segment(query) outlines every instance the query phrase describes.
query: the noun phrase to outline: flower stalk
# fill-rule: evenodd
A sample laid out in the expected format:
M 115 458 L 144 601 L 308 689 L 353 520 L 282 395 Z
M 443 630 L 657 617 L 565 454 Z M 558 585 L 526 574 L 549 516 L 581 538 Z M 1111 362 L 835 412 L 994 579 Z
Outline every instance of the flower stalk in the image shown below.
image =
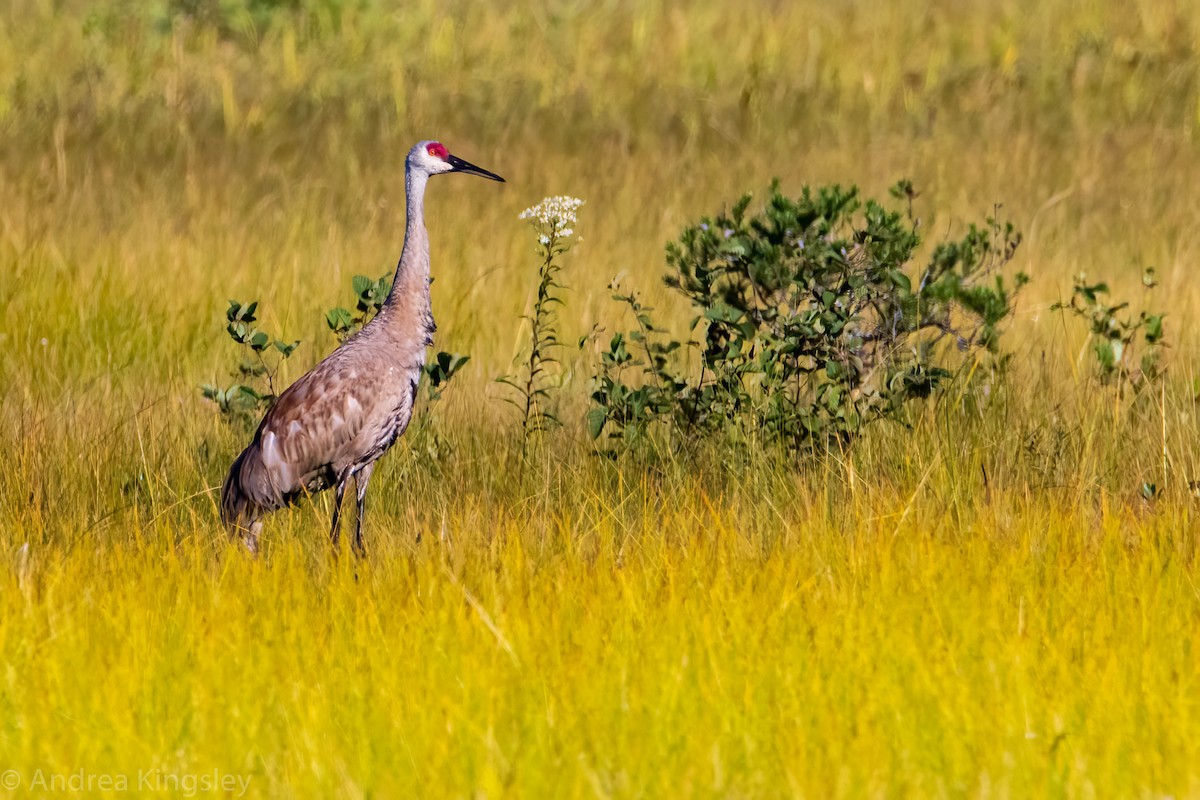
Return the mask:
M 550 366 L 558 363 L 556 353 L 559 343 L 555 306 L 561 304 L 560 294 L 564 287 L 559 278 L 562 268 L 561 259 L 579 240 L 574 237 L 574 226 L 577 222 L 577 211 L 583 203 L 581 199 L 565 196 L 546 197 L 542 202 L 523 211 L 518 218 L 530 222 L 537 236 L 535 250 L 539 260 L 537 288 L 532 310 L 523 318 L 529 321 L 529 340 L 519 361 L 521 365 L 518 373 L 502 376 L 496 380 L 515 389 L 515 397 L 507 398 L 521 413 L 522 459 L 526 457 L 530 442 L 536 435 L 561 423 L 550 408 L 551 390 L 555 387 L 549 376 Z

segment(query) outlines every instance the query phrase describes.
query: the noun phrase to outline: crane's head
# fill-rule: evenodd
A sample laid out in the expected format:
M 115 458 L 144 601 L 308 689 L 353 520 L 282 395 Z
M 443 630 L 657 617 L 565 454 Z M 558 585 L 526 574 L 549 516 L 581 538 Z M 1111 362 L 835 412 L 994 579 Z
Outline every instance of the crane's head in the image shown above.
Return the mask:
M 435 140 L 426 140 L 417 143 L 410 152 L 407 158 L 407 168 L 424 171 L 428 175 L 453 172 L 459 172 L 481 176 L 495 181 L 504 182 L 503 178 L 489 171 L 485 170 L 449 153 L 444 145 Z

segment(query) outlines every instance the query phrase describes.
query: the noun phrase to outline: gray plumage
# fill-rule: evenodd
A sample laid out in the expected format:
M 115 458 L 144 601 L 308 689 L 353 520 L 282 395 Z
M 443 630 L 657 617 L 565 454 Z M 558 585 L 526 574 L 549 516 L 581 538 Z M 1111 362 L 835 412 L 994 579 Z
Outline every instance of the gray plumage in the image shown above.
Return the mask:
M 340 505 L 351 477 L 355 480 L 357 514 L 354 547 L 363 552 L 362 527 L 366 489 L 376 462 L 409 426 L 425 355 L 435 329 L 429 294 L 430 258 L 423 211 L 425 183 L 430 175 L 460 171 L 500 181 L 504 179 L 449 154 L 437 141 L 421 141 L 410 152 L 406 161 L 407 222 L 404 244 L 390 293 L 377 316 L 280 395 L 260 424 L 251 443 L 234 462 L 222 487 L 221 519 L 234 535 L 240 535 L 250 552 L 257 552 L 263 517 L 305 496 L 334 486 L 336 494 L 331 529 L 332 544 L 338 546 Z

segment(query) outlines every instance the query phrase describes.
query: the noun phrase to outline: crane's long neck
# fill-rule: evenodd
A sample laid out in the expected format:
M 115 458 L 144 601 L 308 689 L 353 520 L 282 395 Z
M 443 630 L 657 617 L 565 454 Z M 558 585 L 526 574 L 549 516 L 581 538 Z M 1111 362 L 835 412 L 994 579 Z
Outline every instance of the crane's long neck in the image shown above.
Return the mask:
M 391 289 L 380 314 L 394 333 L 412 340 L 413 345 L 423 350 L 433 329 L 429 288 L 430 268 L 429 243 L 424 218 L 424 193 L 428 176 L 421 172 L 407 169 L 406 174 L 407 222 L 403 248 Z

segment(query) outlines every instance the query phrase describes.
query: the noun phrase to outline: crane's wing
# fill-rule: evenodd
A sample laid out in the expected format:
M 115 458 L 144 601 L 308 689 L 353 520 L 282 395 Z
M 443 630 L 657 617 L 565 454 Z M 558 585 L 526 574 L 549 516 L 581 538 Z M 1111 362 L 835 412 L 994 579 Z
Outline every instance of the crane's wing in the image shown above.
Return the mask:
M 346 458 L 349 447 L 366 424 L 373 399 L 378 398 L 378 379 L 351 364 L 325 362 L 290 386 L 278 399 L 264 419 L 256 435 L 262 466 L 274 490 L 284 497 L 306 490 L 318 491 L 327 487 L 335 478 L 335 471 Z

